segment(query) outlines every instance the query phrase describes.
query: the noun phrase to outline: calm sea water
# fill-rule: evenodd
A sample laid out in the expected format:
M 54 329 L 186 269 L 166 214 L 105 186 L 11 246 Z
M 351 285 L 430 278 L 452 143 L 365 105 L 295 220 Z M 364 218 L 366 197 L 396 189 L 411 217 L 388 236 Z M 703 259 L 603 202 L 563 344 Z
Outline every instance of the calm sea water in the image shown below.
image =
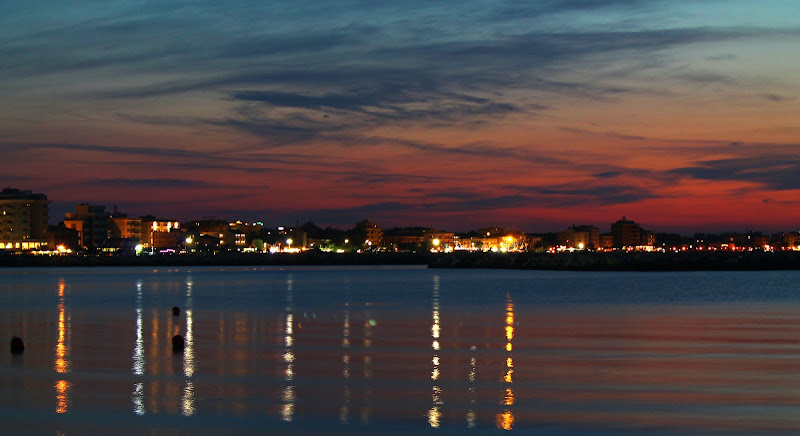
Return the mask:
M 514 432 L 524 434 L 797 434 L 800 429 L 800 272 L 585 273 L 532 271 L 432 270 L 416 267 L 225 268 L 0 269 L 0 338 L 23 337 L 27 348 L 22 356 L 11 355 L 6 341 L 0 356 L 0 434 L 390 434 L 432 433 L 473 434 Z M 173 354 L 170 338 L 177 333 L 187 338 L 184 353 Z M 181 316 L 171 316 L 171 307 L 180 306 Z

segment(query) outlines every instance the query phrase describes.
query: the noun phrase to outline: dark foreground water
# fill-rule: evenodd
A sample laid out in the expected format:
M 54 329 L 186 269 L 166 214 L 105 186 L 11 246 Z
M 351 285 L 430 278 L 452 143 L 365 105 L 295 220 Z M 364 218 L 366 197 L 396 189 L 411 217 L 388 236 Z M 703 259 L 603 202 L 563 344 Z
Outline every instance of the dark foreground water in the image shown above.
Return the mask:
M 599 273 L 478 270 L 429 270 L 418 267 L 312 267 L 308 268 L 194 268 L 0 269 L 0 409 L 0 434 L 72 435 L 91 434 L 475 434 L 513 432 L 524 434 L 797 434 L 800 430 L 800 272 Z M 13 334 L 25 338 L 26 350 L 22 356 L 10 355 L 8 341 Z M 176 355 L 170 347 L 173 334 L 185 335 L 186 351 Z M 171 316 L 172 305 L 182 308 L 179 317 Z

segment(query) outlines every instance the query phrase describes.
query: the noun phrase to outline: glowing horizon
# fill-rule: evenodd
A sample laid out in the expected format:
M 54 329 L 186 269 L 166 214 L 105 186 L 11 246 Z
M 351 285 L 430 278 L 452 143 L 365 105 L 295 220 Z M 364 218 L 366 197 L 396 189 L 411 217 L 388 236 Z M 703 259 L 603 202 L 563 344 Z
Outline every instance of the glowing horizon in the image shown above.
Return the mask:
M 576 222 L 604 228 L 624 215 L 655 231 L 790 231 L 800 229 L 800 78 L 800 61 L 791 55 L 800 39 L 800 17 L 793 2 L 699 1 L 616 0 L 594 1 L 551 0 L 521 7 L 517 2 L 318 2 L 311 6 L 257 6 L 241 0 L 223 4 L 208 1 L 143 3 L 123 0 L 101 5 L 79 1 L 0 5 L 0 53 L 7 61 L 0 73 L 7 99 L 0 111 L 0 157 L 7 163 L 1 183 L 46 194 L 53 202 L 50 222 L 57 222 L 78 203 L 114 205 L 131 216 L 154 215 L 186 220 L 206 216 L 280 224 L 297 220 L 343 228 L 367 217 L 384 227 L 416 225 L 460 231 L 495 225 L 531 231 L 558 231 Z

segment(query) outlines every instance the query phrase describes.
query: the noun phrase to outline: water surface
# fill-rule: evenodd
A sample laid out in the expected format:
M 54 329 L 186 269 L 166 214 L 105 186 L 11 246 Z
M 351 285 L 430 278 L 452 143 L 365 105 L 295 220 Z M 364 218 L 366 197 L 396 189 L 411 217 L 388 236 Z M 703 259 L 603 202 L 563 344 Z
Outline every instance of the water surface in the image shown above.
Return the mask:
M 522 433 L 532 434 L 796 434 L 800 427 L 800 271 L 637 273 L 472 270 L 429 270 L 418 267 L 364 267 L 210 268 L 144 268 L 0 269 L 0 337 L 23 336 L 27 345 L 23 356 L 0 353 L 0 423 L 13 434 L 263 434 L 271 431 L 286 434 Z M 184 353 L 173 353 L 170 340 L 177 333 L 187 338 Z M 171 316 L 171 306 L 181 307 L 181 316 Z

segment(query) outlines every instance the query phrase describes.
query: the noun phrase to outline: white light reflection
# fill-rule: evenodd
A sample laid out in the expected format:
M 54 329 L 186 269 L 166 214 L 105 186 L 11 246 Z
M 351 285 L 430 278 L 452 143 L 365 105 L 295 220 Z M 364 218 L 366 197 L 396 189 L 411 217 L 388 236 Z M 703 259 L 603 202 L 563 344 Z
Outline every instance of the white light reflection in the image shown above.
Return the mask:
M 132 401 L 134 408 L 134 413 L 138 415 L 145 415 L 144 396 L 144 388 L 143 383 L 139 382 L 140 383 L 135 383 L 133 392 L 132 397 Z
M 281 399 L 283 403 L 280 413 L 281 419 L 285 422 L 291 422 L 294 420 L 296 396 L 295 395 L 295 387 L 292 382 L 295 375 L 293 369 L 295 358 L 293 351 L 294 340 L 293 305 L 293 276 L 290 272 L 287 277 L 286 283 L 287 289 L 285 299 L 286 303 L 285 310 L 286 314 L 285 323 L 285 333 L 284 340 L 285 348 L 282 357 L 285 364 L 284 377 L 285 384 Z
M 70 318 L 66 312 L 65 297 L 66 283 L 60 278 L 58 287 L 59 305 L 58 335 L 54 363 L 55 370 L 60 374 L 65 374 L 70 371 L 69 350 L 68 340 L 71 335 L 71 325 Z M 64 379 L 60 379 L 55 383 L 56 393 L 56 413 L 62 414 L 67 412 L 69 401 L 69 391 L 70 383 Z
M 475 428 L 476 424 L 477 415 L 474 409 L 476 404 L 476 390 L 475 386 L 476 378 L 476 357 L 473 355 L 470 360 L 469 385 L 470 408 L 466 414 L 467 427 L 471 429 Z M 474 345 L 469 348 L 473 352 L 477 349 Z
M 363 361 L 363 376 L 366 381 L 366 389 L 364 397 L 364 404 L 361 408 L 360 420 L 362 424 L 368 424 L 370 420 L 371 410 L 371 402 L 373 395 L 373 387 L 371 381 L 373 374 L 372 356 L 368 353 L 372 345 L 372 339 L 373 333 L 372 328 L 376 325 L 370 311 L 364 310 L 364 316 L 365 321 L 364 326 L 364 336 L 363 343 L 365 354 Z
M 185 346 L 183 354 L 183 369 L 184 375 L 187 379 L 185 385 L 181 402 L 181 408 L 183 416 L 190 416 L 195 413 L 194 398 L 194 388 L 191 379 L 195 371 L 195 357 L 193 339 L 193 282 L 190 274 L 188 273 L 186 283 L 185 318 L 186 318 L 185 339 Z
M 194 403 L 194 387 L 192 381 L 187 381 L 184 389 L 181 404 L 181 408 L 183 416 L 192 416 L 196 411 Z
M 142 309 L 137 307 L 136 311 L 137 315 L 136 326 L 136 338 L 135 347 L 133 355 L 133 365 L 132 369 L 134 375 L 144 375 L 146 359 L 144 355 L 143 332 L 143 322 Z
M 281 410 L 281 417 L 284 422 L 292 422 L 294 417 L 295 407 L 294 403 L 296 399 L 295 395 L 294 386 L 290 385 L 284 388 L 282 396 L 282 400 L 284 403 Z
M 432 320 L 431 335 L 433 339 L 432 344 L 433 353 L 432 362 L 433 366 L 430 379 L 434 381 L 432 388 L 432 406 L 428 411 L 427 415 L 429 425 L 433 428 L 440 428 L 440 423 L 441 414 L 440 406 L 443 405 L 442 395 L 442 391 L 436 382 L 440 379 L 440 371 L 439 366 L 440 362 L 438 354 L 440 347 L 439 341 L 441 332 L 440 323 L 440 304 L 439 300 L 440 282 L 440 278 L 437 274 L 433 279 L 432 316 Z
M 345 383 L 342 404 L 340 408 L 339 419 L 341 423 L 345 424 L 349 423 L 349 418 L 352 394 L 349 382 L 351 374 L 350 365 L 350 356 L 349 352 L 350 344 L 350 304 L 348 301 L 345 305 L 343 328 L 343 338 L 342 340 L 343 354 L 342 360 L 343 364 L 342 373 Z
M 138 280 L 136 284 L 137 291 L 136 308 L 136 339 L 134 351 L 132 356 L 133 360 L 132 371 L 135 376 L 143 376 L 145 372 L 145 365 L 146 363 L 144 351 L 143 328 L 143 310 L 142 281 Z M 134 386 L 132 397 L 133 410 L 136 415 L 145 415 L 144 387 L 142 382 L 136 382 Z

